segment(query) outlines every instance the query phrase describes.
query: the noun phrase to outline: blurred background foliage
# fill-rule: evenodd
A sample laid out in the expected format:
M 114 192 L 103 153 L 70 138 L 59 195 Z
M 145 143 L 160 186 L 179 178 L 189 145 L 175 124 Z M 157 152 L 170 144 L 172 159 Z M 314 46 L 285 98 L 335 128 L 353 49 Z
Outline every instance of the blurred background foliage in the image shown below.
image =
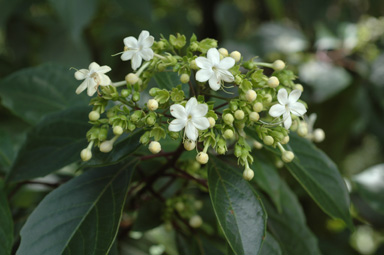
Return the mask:
M 245 59 L 255 55 L 266 61 L 281 59 L 288 63 L 288 68 L 294 70 L 304 87 L 304 98 L 309 104 L 309 113 L 318 113 L 315 126 L 325 129 L 326 140 L 319 145 L 338 165 L 350 187 L 353 204 L 352 209 L 355 217 L 356 231 L 352 234 L 346 230 L 342 223 L 329 219 L 314 203 L 292 177 L 287 176 L 289 186 L 294 190 L 303 206 L 309 226 L 319 239 L 319 245 L 323 254 L 331 255 L 356 254 L 384 254 L 384 152 L 384 1 L 370 0 L 258 0 L 238 0 L 234 1 L 216 0 L 82 0 L 0 0 L 0 80 L 18 70 L 50 62 L 69 67 L 83 68 L 93 61 L 103 65 L 110 65 L 114 71 L 111 79 L 116 80 L 129 72 L 129 65 L 122 63 L 119 56 L 110 56 L 123 50 L 123 38 L 130 35 L 137 37 L 142 29 L 148 30 L 158 40 L 162 34 L 167 37 L 178 32 L 189 36 L 195 33 L 200 40 L 206 37 L 218 39 L 220 47 L 226 47 L 229 51 L 239 50 Z M 0 160 L 1 172 L 5 173 L 11 164 L 27 130 L 36 123 L 24 121 L 2 105 L 0 111 Z M 147 248 L 151 247 L 151 254 L 162 254 L 165 249 L 168 254 L 176 253 L 163 234 L 164 228 L 158 228 L 141 234 L 146 230 L 158 226 L 159 222 L 151 222 L 151 226 L 136 226 L 137 232 L 131 232 L 129 240 L 122 232 L 118 237 L 127 241 L 120 246 L 122 251 L 127 250 L 127 254 L 147 254 Z M 41 198 L 45 191 L 35 191 L 12 197 L 11 204 L 18 209 L 12 212 L 17 219 L 20 210 L 29 211 Z M 203 219 L 216 221 L 208 211 Z M 210 245 L 211 254 L 216 254 L 215 245 Z M 181 236 L 176 238 L 182 244 L 187 241 Z M 23 223 L 16 220 L 16 232 Z M 0 94 L 2 102 L 6 105 L 7 98 Z M 210 207 L 209 202 L 203 199 L 206 208 Z M 203 236 L 201 242 L 206 242 Z

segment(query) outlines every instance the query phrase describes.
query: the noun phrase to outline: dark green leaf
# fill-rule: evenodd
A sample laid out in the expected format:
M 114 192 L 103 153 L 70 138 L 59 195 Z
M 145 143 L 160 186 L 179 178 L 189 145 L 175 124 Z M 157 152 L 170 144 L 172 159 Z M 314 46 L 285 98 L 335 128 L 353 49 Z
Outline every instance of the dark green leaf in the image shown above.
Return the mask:
M 42 176 L 46 175 L 80 159 L 80 151 L 87 146 L 86 133 L 90 126 L 87 122 L 87 116 L 90 110 L 89 108 L 84 107 L 80 108 L 74 108 L 58 113 L 53 114 L 45 119 L 30 131 L 25 142 L 18 155 L 7 177 L 8 181 L 20 181 Z
M 12 247 L 13 243 L 13 221 L 9 206 L 4 192 L 0 184 L 0 241 L 0 254 L 2 254 L 6 255 L 11 254 Z
M 154 79 L 156 83 L 156 87 L 163 89 L 171 90 L 181 83 L 179 75 L 175 72 L 173 72 L 169 71 L 169 72 L 156 73 L 154 76 Z M 184 92 L 187 98 L 188 98 L 189 94 L 189 88 L 186 84 L 182 85 L 182 89 Z
M 133 225 L 132 230 L 135 231 L 144 232 L 152 229 L 158 226 L 163 223 L 163 219 L 158 216 L 162 215 L 164 204 L 155 199 L 153 199 L 142 203 L 138 211 L 138 216 L 135 221 Z
M 69 70 L 69 68 L 50 64 L 46 64 L 39 66 L 20 70 L 8 76 L 0 82 L 0 95 L 2 99 L 2 103 L 16 115 L 28 122 L 32 124 L 36 124 L 44 116 L 50 113 L 63 110 L 71 106 L 82 105 L 87 105 L 88 99 L 85 94 L 78 95 L 74 92 L 81 81 L 77 81 L 73 75 L 74 71 Z
M 256 192 L 249 183 L 242 178 L 242 174 L 237 169 L 215 157 L 211 157 L 209 162 L 208 171 L 208 179 L 210 196 L 216 216 L 220 225 L 229 244 L 236 255 L 245 254 L 258 254 L 265 236 L 266 221 L 267 217 L 262 204 Z
M 180 233 L 176 233 L 176 241 L 178 249 L 180 255 L 195 255 L 199 254 L 200 255 L 224 255 L 225 253 L 221 250 L 222 244 L 218 244 L 214 242 L 214 241 L 204 237 L 204 236 L 199 234 L 199 235 L 188 236 L 188 237 Z
M 115 239 L 121 218 L 125 200 L 132 173 L 138 161 L 132 158 L 129 163 L 112 167 L 107 167 L 96 169 L 92 169 L 64 184 L 45 197 L 28 219 L 21 231 L 21 242 L 17 254 L 37 254 L 41 255 L 64 254 L 107 254 L 111 248 Z
M 281 249 L 278 243 L 270 233 L 267 233 L 267 235 L 265 239 L 261 250 L 260 255 L 281 255 L 282 253 Z
M 290 172 L 298 181 L 324 212 L 335 218 L 339 218 L 345 221 L 350 228 L 354 228 L 349 211 L 350 199 L 345 183 L 339 172 L 337 167 L 334 163 L 325 153 L 314 146 L 311 142 L 304 138 L 299 137 L 296 133 L 291 133 L 289 144 L 295 155 L 295 159 L 291 163 L 285 164 Z M 279 150 L 266 145 L 265 147 L 280 157 L 281 155 Z M 247 133 L 255 139 L 259 139 L 254 131 L 248 128 Z

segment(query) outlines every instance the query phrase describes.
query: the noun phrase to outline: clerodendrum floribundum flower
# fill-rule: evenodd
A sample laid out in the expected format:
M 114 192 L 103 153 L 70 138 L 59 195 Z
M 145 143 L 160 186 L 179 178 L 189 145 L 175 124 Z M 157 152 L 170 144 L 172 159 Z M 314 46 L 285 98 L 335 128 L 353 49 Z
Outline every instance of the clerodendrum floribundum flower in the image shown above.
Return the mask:
M 93 95 L 97 90 L 98 86 L 107 86 L 111 84 L 110 78 L 104 74 L 112 70 L 109 66 L 101 66 L 94 62 L 92 62 L 89 66 L 89 70 L 85 69 L 81 69 L 77 71 L 74 75 L 77 80 L 84 80 L 76 90 L 76 93 L 79 94 L 85 90 L 87 88 L 87 92 L 88 96 L 93 96 Z
M 198 137 L 198 130 L 204 130 L 210 127 L 209 120 L 205 116 L 208 111 L 208 106 L 205 104 L 198 104 L 198 103 L 195 97 L 191 97 L 186 104 L 185 108 L 179 104 L 175 104 L 170 107 L 170 111 L 171 115 L 177 119 L 172 120 L 168 127 L 169 131 L 177 132 L 185 128 L 185 134 L 187 138 L 193 141 L 196 141 Z
M 141 64 L 143 59 L 147 61 L 151 60 L 154 56 L 154 52 L 151 48 L 154 42 L 154 37 L 150 35 L 148 31 L 144 30 L 140 34 L 138 40 L 131 36 L 124 38 L 124 43 L 126 47 L 125 50 L 121 56 L 121 59 L 124 61 L 131 60 L 131 65 L 133 70 L 136 70 Z
M 269 114 L 274 117 L 279 117 L 283 114 L 284 128 L 289 129 L 292 123 L 292 119 L 290 113 L 291 113 L 297 116 L 301 116 L 306 113 L 307 110 L 303 104 L 297 101 L 301 95 L 301 91 L 299 90 L 293 90 L 288 97 L 288 93 L 286 89 L 280 89 L 278 92 L 277 98 L 279 103 L 272 106 L 269 111 Z
M 209 81 L 209 85 L 212 90 L 216 91 L 220 89 L 222 81 L 229 82 L 234 82 L 234 77 L 228 69 L 232 68 L 235 64 L 235 60 L 230 57 L 226 57 L 220 61 L 220 55 L 219 51 L 215 48 L 210 48 L 207 53 L 207 58 L 201 57 L 196 58 L 196 64 L 200 69 L 196 74 L 196 80 L 200 82 L 204 82 Z

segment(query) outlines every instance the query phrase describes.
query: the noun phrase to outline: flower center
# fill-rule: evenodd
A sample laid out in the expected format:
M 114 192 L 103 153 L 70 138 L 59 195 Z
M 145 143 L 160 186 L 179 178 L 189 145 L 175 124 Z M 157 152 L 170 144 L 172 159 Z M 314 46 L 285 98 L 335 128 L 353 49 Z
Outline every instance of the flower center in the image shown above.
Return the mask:
M 90 77 L 93 78 L 96 83 L 96 84 L 100 84 L 100 78 L 98 74 L 98 73 L 95 72 L 91 74 Z
M 188 120 L 191 120 L 192 118 L 191 114 L 188 115 Z

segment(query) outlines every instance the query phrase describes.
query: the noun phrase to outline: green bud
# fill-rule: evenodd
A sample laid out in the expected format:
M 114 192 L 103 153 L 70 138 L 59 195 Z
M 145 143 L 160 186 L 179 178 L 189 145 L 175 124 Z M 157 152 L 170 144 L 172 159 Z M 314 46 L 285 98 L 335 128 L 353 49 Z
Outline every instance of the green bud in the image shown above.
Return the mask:
M 156 122 L 156 118 L 155 118 L 152 116 L 151 116 L 146 119 L 146 123 L 151 126 L 152 124 L 153 126 Z
M 182 83 L 188 83 L 190 80 L 190 76 L 189 75 L 184 73 L 184 74 L 181 75 L 180 80 Z
M 244 117 L 245 115 L 243 110 L 237 110 L 234 115 L 237 120 L 241 120 L 245 118 Z
M 132 98 L 133 101 L 136 102 L 140 100 L 140 93 L 138 92 L 134 92 Z
M 258 113 L 256 112 L 251 112 L 249 115 L 249 117 L 250 121 L 254 122 L 258 121 L 260 117 Z
M 140 138 L 140 143 L 144 144 L 145 146 L 149 141 L 150 132 L 148 131 L 144 133 Z
M 238 108 L 238 104 L 237 106 L 236 102 L 232 101 L 230 103 L 230 108 L 232 112 L 236 111 Z
M 133 123 L 129 123 L 128 126 L 128 130 L 132 132 L 136 129 L 136 127 Z
M 121 92 L 121 96 L 124 97 L 128 97 L 131 93 L 131 91 L 127 89 L 123 89 Z
M 98 135 L 98 139 L 99 141 L 103 141 L 107 139 L 108 129 L 106 128 L 101 128 Z
M 236 75 L 235 78 L 235 84 L 239 84 L 238 85 L 242 84 L 243 80 L 241 77 L 242 76 Z
M 218 147 L 217 149 L 217 153 L 221 155 L 224 155 L 226 151 L 227 150 L 223 147 Z
M 234 120 L 234 118 L 232 114 L 228 113 L 224 115 L 223 120 L 227 125 L 232 125 L 232 124 Z
M 241 146 L 236 145 L 235 147 L 234 154 L 236 157 L 240 157 L 242 154 L 242 150 Z
M 172 46 L 173 46 L 178 49 L 180 49 L 185 46 L 186 42 L 186 38 L 185 36 L 178 33 L 177 32 L 176 38 L 174 35 L 170 35 L 169 40 Z
M 190 45 L 191 50 L 193 51 L 197 51 L 199 46 L 198 47 L 198 43 L 196 42 L 192 42 Z
M 162 63 L 159 63 L 157 66 L 157 70 L 160 72 L 162 72 L 166 69 L 166 65 Z
M 131 118 L 131 121 L 135 123 L 139 121 L 141 119 L 142 115 L 142 111 L 138 110 L 136 111 L 132 114 L 130 118 Z
M 180 135 L 179 136 L 179 132 L 169 132 L 170 137 L 173 139 L 178 139 Z
M 268 135 L 269 136 L 265 136 L 263 139 L 264 144 L 269 145 L 273 145 L 274 141 L 273 137 Z
M 150 96 L 155 97 L 158 91 L 160 91 L 160 89 L 158 88 L 151 88 L 149 91 Z
M 231 129 L 227 129 L 223 134 L 223 136 L 225 139 L 229 139 L 233 138 L 234 134 L 234 133 Z

